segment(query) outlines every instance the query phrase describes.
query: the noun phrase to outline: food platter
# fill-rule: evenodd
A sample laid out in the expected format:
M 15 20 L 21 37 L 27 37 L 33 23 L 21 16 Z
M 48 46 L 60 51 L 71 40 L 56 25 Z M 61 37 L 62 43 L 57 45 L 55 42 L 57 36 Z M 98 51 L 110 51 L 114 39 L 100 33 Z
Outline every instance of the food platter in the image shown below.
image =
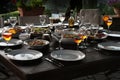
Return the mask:
M 96 35 L 95 39 L 103 39 L 107 38 L 107 33 L 106 32 L 102 32 L 97 34 Z
M 41 39 L 32 39 L 27 41 L 28 45 L 32 48 L 38 47 L 42 47 L 49 44 L 49 41 Z
M 27 41 L 29 48 L 30 49 L 40 51 L 43 53 L 48 53 L 49 51 L 49 46 L 50 42 L 46 40 L 42 39 L 31 39 Z

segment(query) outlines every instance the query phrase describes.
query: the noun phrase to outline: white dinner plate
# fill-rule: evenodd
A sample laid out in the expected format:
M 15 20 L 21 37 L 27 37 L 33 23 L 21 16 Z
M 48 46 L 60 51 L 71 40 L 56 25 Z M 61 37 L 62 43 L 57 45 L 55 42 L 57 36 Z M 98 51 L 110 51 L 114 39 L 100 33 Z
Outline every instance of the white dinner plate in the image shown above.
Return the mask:
M 74 50 L 56 50 L 58 51 L 54 51 L 51 53 L 51 57 L 58 60 L 65 61 L 76 61 L 81 60 L 85 58 L 85 54 L 80 51 Z
M 48 26 L 58 26 L 62 25 L 67 26 L 70 24 L 66 23 L 61 24 L 60 22 L 58 23 L 48 24 Z M 78 26 L 78 23 L 74 23 L 75 26 Z
M 52 24 L 48 24 L 48 26 L 60 26 L 62 24 L 60 23 L 54 23 Z
M 20 49 L 18 50 L 14 50 L 8 53 L 7 55 L 10 59 L 20 61 L 28 61 L 38 59 L 42 57 L 44 55 L 40 52 L 35 50 L 26 50 Z
M 49 26 L 47 25 L 34 25 L 34 27 L 44 28 L 45 26 L 45 28 Z
M 67 23 L 63 23 L 63 25 L 68 26 L 70 24 Z M 77 24 L 79 23 L 74 23 L 75 26 L 79 25 Z
M 108 34 L 108 36 L 115 37 L 120 37 L 120 34 Z
M 108 42 L 103 42 L 98 44 L 98 47 L 102 49 L 114 51 L 120 51 L 120 42 L 110 41 Z
M 27 27 L 27 26 L 18 26 L 22 29 L 28 28 Z
M 1 37 L 0 42 L 0 47 L 10 46 L 8 47 L 20 45 L 24 42 L 22 40 L 16 39 L 11 39 L 8 43 L 3 39 Z
M 116 31 L 112 31 L 108 33 L 108 36 L 113 37 L 120 37 L 120 32 Z

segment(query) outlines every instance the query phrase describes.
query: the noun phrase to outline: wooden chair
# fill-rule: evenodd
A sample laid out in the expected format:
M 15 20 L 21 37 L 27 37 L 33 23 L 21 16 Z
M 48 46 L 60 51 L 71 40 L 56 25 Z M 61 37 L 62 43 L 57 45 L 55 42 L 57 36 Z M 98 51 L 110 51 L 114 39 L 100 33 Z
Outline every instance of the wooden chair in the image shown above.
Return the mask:
M 18 19 L 18 24 L 21 25 L 26 25 L 26 23 L 27 23 L 40 24 L 39 16 L 19 16 Z M 46 23 L 49 23 L 49 18 L 47 17 L 46 19 Z
M 112 17 L 112 25 L 110 26 L 110 30 L 116 31 L 120 31 L 120 17 Z
M 1 29 L 4 25 L 4 21 L 3 17 L 0 17 L 0 27 Z
M 84 17 L 84 22 L 87 22 L 93 24 L 101 24 L 101 15 L 99 9 L 81 9 L 79 13 L 79 14 L 80 17 Z

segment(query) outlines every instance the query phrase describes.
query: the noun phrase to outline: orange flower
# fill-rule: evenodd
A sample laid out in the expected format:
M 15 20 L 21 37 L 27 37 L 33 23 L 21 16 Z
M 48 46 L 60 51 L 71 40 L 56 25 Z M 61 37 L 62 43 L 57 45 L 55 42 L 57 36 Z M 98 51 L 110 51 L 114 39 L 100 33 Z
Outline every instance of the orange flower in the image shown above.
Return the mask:
M 105 22 L 109 20 L 109 16 L 108 15 L 104 15 L 106 16 L 103 16 L 102 20 L 103 18 L 103 22 L 104 20 Z
M 16 30 L 13 28 L 11 28 L 11 30 L 10 28 L 8 32 L 14 34 L 16 34 Z

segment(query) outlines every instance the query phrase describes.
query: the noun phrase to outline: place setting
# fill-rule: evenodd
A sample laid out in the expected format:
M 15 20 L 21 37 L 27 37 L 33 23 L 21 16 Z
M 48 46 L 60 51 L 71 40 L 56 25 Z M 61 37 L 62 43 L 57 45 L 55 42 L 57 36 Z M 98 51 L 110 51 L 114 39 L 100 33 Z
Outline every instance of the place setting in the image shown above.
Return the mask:
M 58 43 L 58 47 L 57 47 L 51 52 L 50 52 L 49 56 L 44 59 L 48 61 L 51 63 L 55 64 L 56 62 L 56 64 L 59 63 L 58 66 L 59 67 L 60 66 L 61 67 L 65 66 L 79 63 L 86 57 L 85 53 L 84 53 L 78 49 L 80 43 L 80 41 L 77 41 L 75 42 L 75 38 L 76 40 L 75 36 L 78 36 L 79 38 L 79 35 L 77 35 L 77 32 L 75 32 L 71 34 L 72 33 L 68 31 L 69 33 L 69 34 L 68 36 L 65 32 L 67 31 L 64 32 L 64 29 L 58 29 L 57 27 L 56 32 L 57 30 L 60 34 L 59 33 L 60 37 L 58 39 L 59 45 Z M 64 38 L 68 39 L 67 42 L 68 42 L 69 38 L 73 38 L 71 40 L 72 40 L 74 44 L 77 44 L 73 46 L 72 44 L 71 47 L 75 47 L 75 50 L 69 49 L 68 49 L 64 47 L 66 45 L 63 43 L 63 39 L 66 39 Z M 70 43 L 72 42 L 70 41 L 69 41 Z M 79 42 L 79 43 L 75 43 L 77 42 Z
M 102 49 L 110 51 L 120 51 L 120 42 L 118 41 L 110 41 L 106 42 L 103 42 L 98 44 L 98 46 L 101 50 Z
M 58 67 L 61 68 L 65 66 L 67 66 L 75 64 L 80 64 L 80 62 L 82 62 L 86 56 L 85 55 L 83 52 L 75 50 L 66 49 L 63 49 L 59 50 L 55 50 L 51 52 L 48 56 L 44 57 L 44 60 L 49 62 Z
M 17 50 L 13 50 L 9 52 L 5 53 L 8 58 L 13 62 L 18 65 L 28 66 L 38 64 L 42 61 L 43 53 L 35 50 L 23 49 L 15 49 Z
M 16 49 L 22 47 L 22 43 L 23 43 L 20 39 L 16 39 L 12 38 L 12 37 L 14 33 L 14 30 L 13 33 L 9 30 L 12 29 L 8 27 L 4 27 L 1 33 L 0 44 L 1 49 L 8 49 L 6 48 Z

